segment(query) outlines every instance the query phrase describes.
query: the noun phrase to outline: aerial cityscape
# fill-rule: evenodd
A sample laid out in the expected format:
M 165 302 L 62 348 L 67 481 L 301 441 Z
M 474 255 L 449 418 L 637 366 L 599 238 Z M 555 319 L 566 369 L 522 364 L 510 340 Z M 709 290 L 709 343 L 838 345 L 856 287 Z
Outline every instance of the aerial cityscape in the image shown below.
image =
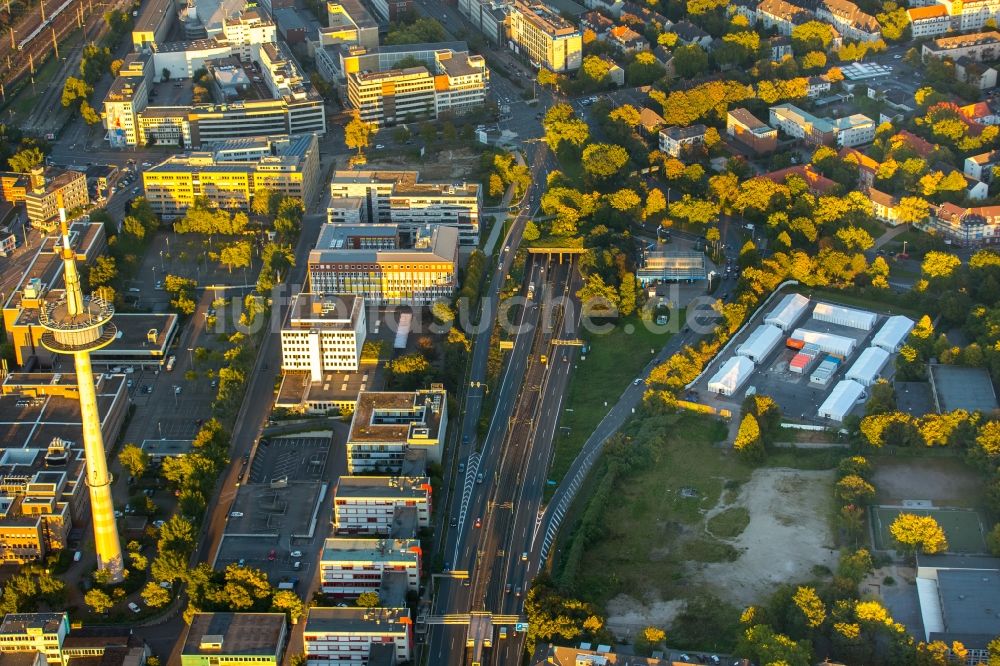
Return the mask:
M 1000 666 L 1000 0 L 5 0 L 0 18 L 0 666 Z

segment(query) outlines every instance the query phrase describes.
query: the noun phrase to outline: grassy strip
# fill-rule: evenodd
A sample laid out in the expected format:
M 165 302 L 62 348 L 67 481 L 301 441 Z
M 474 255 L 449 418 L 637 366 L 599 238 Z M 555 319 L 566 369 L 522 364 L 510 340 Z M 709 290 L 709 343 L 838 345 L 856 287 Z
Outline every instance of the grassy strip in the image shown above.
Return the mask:
M 587 439 L 610 409 L 607 405 L 613 405 L 621 393 L 650 360 L 649 349 L 661 349 L 672 333 L 652 333 L 636 315 L 624 318 L 608 335 L 589 334 L 585 336 L 589 347 L 585 360 L 578 360 L 563 407 L 556 438 L 554 457 L 549 478 L 560 481 Z M 683 310 L 675 315 L 683 319 Z M 625 333 L 630 325 L 633 333 Z
M 871 292 L 864 295 L 852 293 L 846 291 L 811 288 L 801 285 L 794 290 L 814 298 L 839 304 L 878 311 L 888 311 L 894 314 L 900 314 L 919 319 L 924 313 L 918 311 L 899 304 L 899 296 L 889 291 L 880 292 L 876 294 Z

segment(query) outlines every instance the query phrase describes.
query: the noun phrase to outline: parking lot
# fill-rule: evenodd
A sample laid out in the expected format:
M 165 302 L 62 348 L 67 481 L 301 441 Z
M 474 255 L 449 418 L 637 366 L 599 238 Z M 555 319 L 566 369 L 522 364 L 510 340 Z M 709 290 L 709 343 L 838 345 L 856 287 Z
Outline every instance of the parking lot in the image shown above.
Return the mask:
M 691 388 L 687 397 L 718 409 L 726 409 L 738 414 L 744 397 L 755 392 L 774 398 L 787 418 L 802 422 L 823 425 L 832 425 L 830 420 L 818 417 L 817 412 L 836 384 L 841 381 L 863 351 L 871 345 L 871 340 L 886 320 L 885 314 L 879 314 L 871 330 L 858 329 L 815 319 L 811 311 L 818 301 L 812 300 L 806 310 L 788 331 L 783 332 L 781 340 L 769 354 L 758 362 L 749 376 L 732 395 L 723 395 L 708 391 L 708 384 L 723 365 L 733 357 L 740 345 L 748 339 L 775 307 L 776 300 L 763 307 L 725 350 L 707 366 L 706 370 Z M 848 338 L 855 341 L 854 349 L 843 360 L 825 386 L 811 382 L 809 378 L 818 365 L 818 361 L 801 373 L 791 371 L 789 363 L 799 350 L 786 347 L 785 341 L 796 328 Z M 882 370 L 881 376 L 891 378 L 896 354 L 892 354 Z M 827 358 L 828 354 L 821 354 L 819 359 Z
M 328 521 L 324 514 L 328 510 L 332 495 L 334 466 L 331 461 L 331 439 L 327 437 L 288 437 L 261 441 L 231 507 L 224 536 L 214 565 L 217 570 L 234 563 L 256 567 L 266 572 L 273 583 L 295 579 L 309 580 L 320 546 L 328 531 Z

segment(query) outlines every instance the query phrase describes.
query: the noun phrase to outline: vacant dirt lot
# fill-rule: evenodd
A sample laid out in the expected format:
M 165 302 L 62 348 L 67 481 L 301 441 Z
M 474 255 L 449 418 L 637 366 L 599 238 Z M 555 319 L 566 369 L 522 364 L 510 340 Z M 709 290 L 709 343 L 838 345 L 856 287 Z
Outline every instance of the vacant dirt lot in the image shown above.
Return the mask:
M 658 595 L 653 591 L 656 600 L 646 604 L 627 594 L 620 594 L 610 600 L 607 604 L 607 611 L 608 615 L 606 625 L 618 638 L 633 637 L 644 628 L 651 625 L 659 627 L 668 627 L 687 604 L 684 600 L 678 599 L 667 601 L 658 600 Z
M 880 504 L 897 504 L 905 500 L 930 500 L 941 506 L 977 507 L 981 499 L 978 489 L 982 486 L 980 476 L 960 459 L 939 457 L 927 458 L 910 458 L 881 457 L 871 459 L 875 471 L 872 482 L 876 488 Z
M 743 533 L 734 539 L 724 540 L 741 552 L 739 559 L 732 563 L 690 564 L 691 574 L 735 605 L 748 605 L 763 600 L 776 584 L 805 580 L 811 577 L 813 566 L 835 567 L 836 556 L 827 522 L 834 478 L 834 471 L 807 471 L 784 468 L 756 470 L 731 505 L 721 504 L 708 513 L 709 517 L 731 506 L 743 506 L 749 510 L 750 521 Z

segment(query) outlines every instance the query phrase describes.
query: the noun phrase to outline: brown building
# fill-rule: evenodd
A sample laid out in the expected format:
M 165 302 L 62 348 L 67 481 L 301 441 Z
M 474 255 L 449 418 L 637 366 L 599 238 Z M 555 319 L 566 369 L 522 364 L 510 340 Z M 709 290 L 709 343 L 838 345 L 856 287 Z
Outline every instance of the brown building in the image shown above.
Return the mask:
M 758 154 L 773 152 L 777 146 L 778 134 L 777 130 L 760 121 L 745 108 L 738 108 L 729 112 L 727 116 L 727 134 L 751 149 Z

